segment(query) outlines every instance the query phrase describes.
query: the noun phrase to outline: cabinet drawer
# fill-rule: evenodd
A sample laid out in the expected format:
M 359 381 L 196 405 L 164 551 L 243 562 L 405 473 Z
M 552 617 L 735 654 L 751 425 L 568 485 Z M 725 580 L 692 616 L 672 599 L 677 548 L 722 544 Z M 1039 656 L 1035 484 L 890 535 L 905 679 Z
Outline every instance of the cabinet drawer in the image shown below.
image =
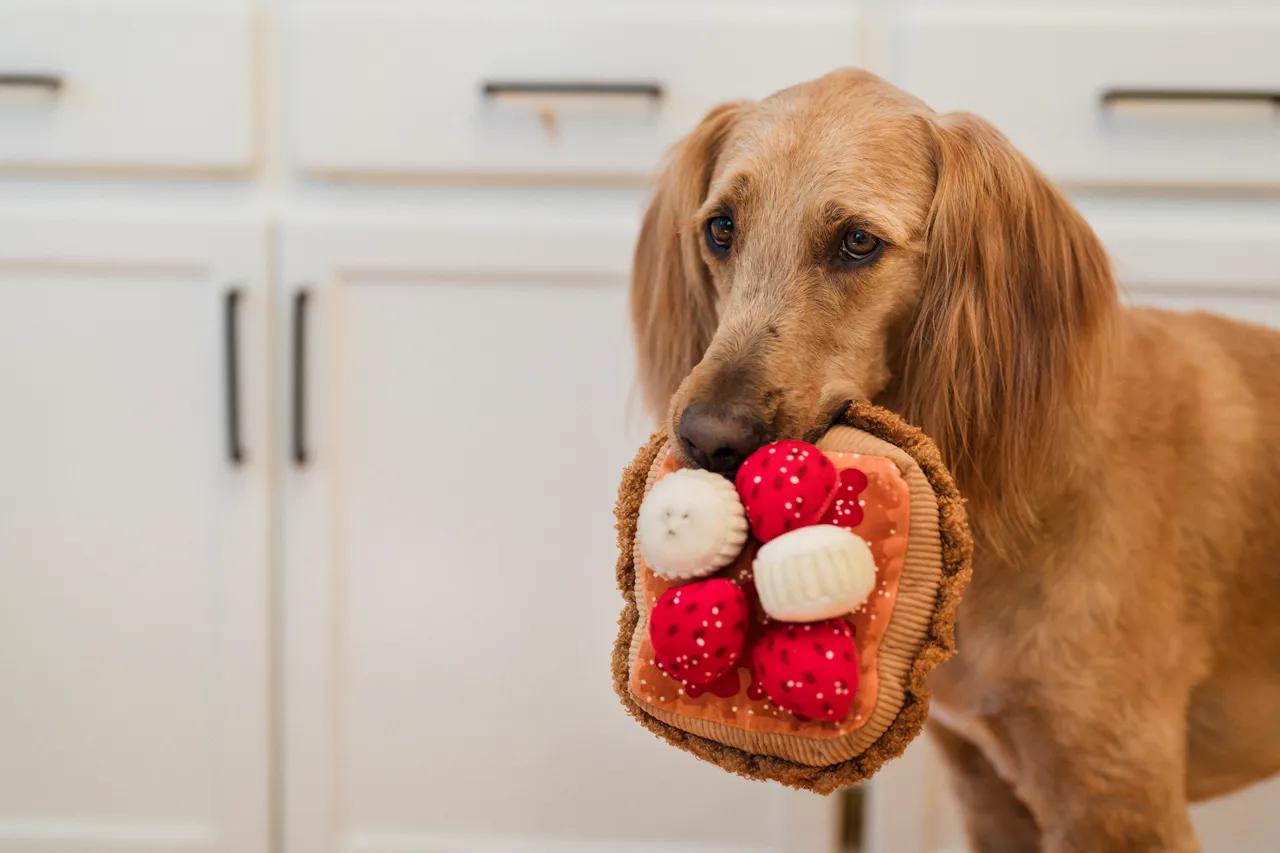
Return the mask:
M 857 13 L 837 7 L 637 6 L 619 7 L 537 10 L 515 7 L 503 11 L 438 13 L 400 9 L 336 9 L 297 13 L 287 26 L 291 149 L 296 164 L 305 170 L 346 174 L 437 173 L 645 176 L 654 169 L 664 149 L 691 128 L 715 103 L 765 94 L 858 60 Z
M 897 81 L 940 111 L 965 109 L 990 120 L 1054 179 L 1085 184 L 1280 185 L 1280 13 L 1257 9 L 1109 10 L 1099 9 L 976 9 L 925 7 L 906 14 Z
M 244 8 L 168 8 L 160 4 L 38 1 L 0 2 L 0 168 L 233 169 L 249 166 L 253 158 L 253 20 Z
M 1160 291 L 1195 293 L 1266 293 L 1280 299 L 1280 206 L 1260 200 L 1203 200 L 1195 201 L 1094 199 L 1078 205 L 1107 250 L 1118 284 L 1129 294 Z M 1212 247 L 1203 250 L 1188 247 Z

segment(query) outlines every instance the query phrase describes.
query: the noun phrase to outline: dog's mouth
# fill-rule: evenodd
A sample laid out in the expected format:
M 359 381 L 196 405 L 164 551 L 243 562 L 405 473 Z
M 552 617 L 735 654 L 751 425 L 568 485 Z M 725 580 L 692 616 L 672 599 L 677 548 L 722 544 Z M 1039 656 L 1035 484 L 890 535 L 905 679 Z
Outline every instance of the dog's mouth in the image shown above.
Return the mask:
M 842 421 L 845 415 L 854 402 L 852 399 L 846 399 L 834 406 L 825 419 L 820 420 L 818 425 L 801 439 L 809 443 L 815 443 L 831 429 Z
M 750 446 L 750 452 L 745 448 L 736 451 L 741 455 L 738 464 L 759 447 L 781 440 L 796 439 L 815 445 L 830 429 L 840 423 L 854 402 L 854 398 L 844 398 L 819 413 L 819 417 L 812 421 L 812 427 L 804 430 L 803 425 L 792 422 L 790 427 L 771 427 L 758 431 Z M 674 416 L 668 427 L 671 450 L 682 466 L 704 467 L 732 478 L 737 466 L 728 467 L 714 462 L 714 455 L 706 457 L 701 461 L 695 459 L 680 437 L 680 424 L 688 408 L 678 416 Z M 782 419 L 776 406 L 772 414 L 774 423 Z

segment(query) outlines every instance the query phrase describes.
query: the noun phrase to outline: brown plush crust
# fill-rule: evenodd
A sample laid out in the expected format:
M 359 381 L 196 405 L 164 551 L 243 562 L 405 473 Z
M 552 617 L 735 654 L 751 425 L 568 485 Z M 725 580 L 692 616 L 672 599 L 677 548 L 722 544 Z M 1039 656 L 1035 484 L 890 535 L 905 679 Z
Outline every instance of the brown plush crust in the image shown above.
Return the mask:
M 619 555 L 616 577 L 625 602 L 611 659 L 614 687 L 627 711 L 643 725 L 672 744 L 732 772 L 754 779 L 772 779 L 790 787 L 826 794 L 869 778 L 887 761 L 897 757 L 919 733 L 927 716 L 929 696 L 926 676 L 955 652 L 954 630 L 957 607 L 971 575 L 972 540 L 967 525 L 963 501 L 934 444 L 926 435 L 886 410 L 857 402 L 845 413 L 842 423 L 902 448 L 917 462 L 937 497 L 939 517 L 938 523 L 943 555 L 942 578 L 929 635 L 912 668 L 902 708 L 888 729 L 858 757 L 828 767 L 811 767 L 775 757 L 753 754 L 683 731 L 654 718 L 636 703 L 629 690 L 630 645 L 639 617 L 635 596 L 634 539 L 638 510 L 653 463 L 666 438 L 659 433 L 652 436 L 623 474 L 616 510 Z

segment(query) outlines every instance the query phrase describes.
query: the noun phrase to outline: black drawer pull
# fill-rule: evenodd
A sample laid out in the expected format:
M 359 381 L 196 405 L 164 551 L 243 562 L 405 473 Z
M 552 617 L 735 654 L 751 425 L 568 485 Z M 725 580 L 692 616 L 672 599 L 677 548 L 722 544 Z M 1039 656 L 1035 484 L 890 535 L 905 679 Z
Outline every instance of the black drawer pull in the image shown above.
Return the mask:
M 0 88 L 12 88 L 41 89 L 55 94 L 62 89 L 64 82 L 61 75 L 45 73 L 0 72 Z
M 494 80 L 483 83 L 482 91 L 485 97 L 492 98 L 510 95 L 542 96 L 606 96 L 629 97 L 657 100 L 664 98 L 665 91 L 662 85 L 653 82 L 555 81 L 512 81 Z
M 234 465 L 242 464 L 245 457 L 241 436 L 239 357 L 239 307 L 242 297 L 241 290 L 233 288 L 225 294 L 223 310 L 226 410 L 226 432 L 228 457 Z
M 309 463 L 310 453 L 307 445 L 306 424 L 306 360 L 307 348 L 306 329 L 310 292 L 304 289 L 296 292 L 293 302 L 292 392 L 292 455 L 295 463 L 300 467 Z
M 1127 89 L 1119 88 L 1105 91 L 1100 98 L 1105 106 L 1110 107 L 1122 102 L 1144 101 L 1151 102 L 1248 103 L 1259 103 L 1280 105 L 1280 91 L 1247 90 L 1141 89 Z

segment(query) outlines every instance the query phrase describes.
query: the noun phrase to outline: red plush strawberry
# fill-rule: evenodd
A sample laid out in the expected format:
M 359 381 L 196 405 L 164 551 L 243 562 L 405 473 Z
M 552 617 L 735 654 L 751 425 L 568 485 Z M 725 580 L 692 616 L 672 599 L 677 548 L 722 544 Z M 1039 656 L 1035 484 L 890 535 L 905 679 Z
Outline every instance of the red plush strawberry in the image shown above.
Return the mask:
M 787 440 L 767 445 L 756 451 L 743 462 L 736 475 L 735 484 L 744 504 L 751 529 L 758 541 L 767 542 L 792 529 L 816 523 L 822 515 L 837 484 L 837 474 L 830 460 L 813 445 L 801 441 Z
M 858 498 L 868 485 L 868 479 L 865 473 L 855 468 L 841 470 L 835 497 L 818 523 L 840 526 L 852 530 L 860 524 L 864 517 L 864 511 Z
M 742 665 L 746 667 L 750 676 L 750 681 L 746 693 L 748 698 L 754 700 L 762 700 L 767 698 L 767 694 L 761 682 L 755 661 L 755 653 L 760 644 L 756 642 L 749 642 L 745 651 Z
M 859 681 L 859 662 L 851 627 L 842 619 L 833 619 L 809 624 L 774 623 L 764 629 L 752 652 L 755 676 L 769 696 L 778 707 L 804 718 L 827 721 L 841 721 L 849 714 Z
M 706 686 L 692 683 L 688 683 L 685 687 L 688 698 L 695 699 L 705 693 L 709 692 L 720 698 L 730 698 L 738 694 L 741 689 L 740 678 L 737 665 Z
M 746 598 L 738 586 L 724 578 L 714 578 L 671 588 L 658 599 L 650 616 L 650 636 L 658 667 L 677 680 L 701 687 L 716 681 L 736 666 L 744 648 L 748 616 Z

